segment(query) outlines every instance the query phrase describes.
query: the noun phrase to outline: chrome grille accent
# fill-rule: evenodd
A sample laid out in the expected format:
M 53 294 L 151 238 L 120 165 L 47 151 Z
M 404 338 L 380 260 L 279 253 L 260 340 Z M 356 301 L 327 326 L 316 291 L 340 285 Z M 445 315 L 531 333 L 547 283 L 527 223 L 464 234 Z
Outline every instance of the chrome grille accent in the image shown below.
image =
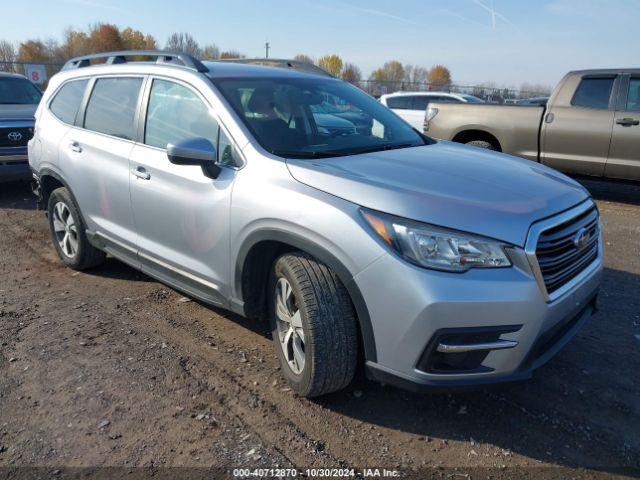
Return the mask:
M 598 210 L 591 202 L 587 207 L 568 218 L 560 219 L 559 223 L 554 224 L 542 229 L 538 235 L 535 247 L 535 255 L 538 271 L 548 296 L 551 296 L 591 265 L 599 257 L 600 233 Z
M 15 147 L 26 146 L 28 142 L 33 136 L 33 127 L 23 127 L 25 126 L 10 127 L 0 126 L 0 147 Z M 12 140 L 9 135 L 14 132 L 19 134 L 20 138 L 16 140 Z

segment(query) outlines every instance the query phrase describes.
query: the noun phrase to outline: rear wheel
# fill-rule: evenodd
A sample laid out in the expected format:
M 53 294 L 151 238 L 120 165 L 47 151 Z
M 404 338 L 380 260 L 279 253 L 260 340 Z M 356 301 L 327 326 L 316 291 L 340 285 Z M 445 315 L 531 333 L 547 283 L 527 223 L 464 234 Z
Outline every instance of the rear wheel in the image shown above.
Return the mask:
M 346 289 L 331 269 L 305 253 L 288 253 L 277 259 L 272 270 L 270 284 L 271 297 L 270 316 L 273 341 L 280 362 L 283 375 L 295 392 L 302 396 L 313 397 L 340 390 L 350 383 L 355 372 L 357 357 L 357 333 L 355 315 Z
M 497 149 L 493 144 L 487 141 L 483 140 L 474 140 L 466 142 L 466 145 L 477 146 L 475 147 L 483 148 L 489 150 L 496 151 Z
M 67 188 L 61 187 L 51 193 L 48 203 L 48 219 L 53 242 L 60 258 L 68 267 L 78 270 L 82 270 L 96 266 L 104 260 L 105 254 L 91 245 L 86 237 L 84 224 L 77 208 Z

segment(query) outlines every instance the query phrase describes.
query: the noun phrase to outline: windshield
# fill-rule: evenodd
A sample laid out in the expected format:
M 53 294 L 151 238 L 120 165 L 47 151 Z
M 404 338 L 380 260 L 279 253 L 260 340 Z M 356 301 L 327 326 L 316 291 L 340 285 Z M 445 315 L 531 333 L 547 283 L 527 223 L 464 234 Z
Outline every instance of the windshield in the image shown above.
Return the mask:
M 38 104 L 42 96 L 42 94 L 32 83 L 25 79 L 21 78 L 4 78 L 0 77 L 0 104 Z
M 263 148 L 276 155 L 293 158 L 317 158 L 346 155 L 431 144 L 431 140 L 423 136 L 377 101 L 359 89 L 345 82 L 333 79 L 317 78 L 261 78 L 236 79 L 222 78 L 213 81 Z

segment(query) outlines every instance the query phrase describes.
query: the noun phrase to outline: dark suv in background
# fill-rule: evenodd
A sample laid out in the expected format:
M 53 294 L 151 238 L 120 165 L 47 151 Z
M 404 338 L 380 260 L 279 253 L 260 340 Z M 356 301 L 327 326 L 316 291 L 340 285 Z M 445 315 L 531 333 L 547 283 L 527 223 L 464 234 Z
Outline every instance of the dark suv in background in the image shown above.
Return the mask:
M 12 73 L 0 72 L 0 182 L 22 179 L 29 179 L 31 175 L 27 155 L 27 143 L 32 138 L 34 130 L 34 114 L 42 95 L 39 89 L 27 80 L 24 76 Z

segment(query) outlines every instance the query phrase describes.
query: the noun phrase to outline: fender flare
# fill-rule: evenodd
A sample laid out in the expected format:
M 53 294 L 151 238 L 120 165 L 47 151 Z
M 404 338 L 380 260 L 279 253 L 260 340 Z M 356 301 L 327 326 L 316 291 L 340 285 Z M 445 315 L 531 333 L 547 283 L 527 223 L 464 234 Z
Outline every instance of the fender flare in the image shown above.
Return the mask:
M 41 190 L 42 186 L 42 177 L 47 176 L 53 177 L 65 187 L 69 192 L 71 196 L 76 208 L 80 214 L 82 222 L 86 229 L 87 225 L 83 214 L 80 206 L 71 188 L 68 183 L 60 173 L 55 170 L 48 167 L 43 167 L 37 172 L 38 180 Z M 41 204 L 43 210 L 47 213 L 47 208 L 48 198 L 45 204 L 45 199 L 41 197 L 38 204 Z
M 236 259 L 234 273 L 234 290 L 239 293 L 242 299 L 242 270 L 249 251 L 258 243 L 264 241 L 274 241 L 290 245 L 295 248 L 306 252 L 331 268 L 336 274 L 347 290 L 354 306 L 358 320 L 362 337 L 365 360 L 373 362 L 377 361 L 376 345 L 370 315 L 363 296 L 353 278 L 354 276 L 335 255 L 322 246 L 308 239 L 297 234 L 281 230 L 268 228 L 258 230 L 251 233 L 244 240 L 238 252 Z

